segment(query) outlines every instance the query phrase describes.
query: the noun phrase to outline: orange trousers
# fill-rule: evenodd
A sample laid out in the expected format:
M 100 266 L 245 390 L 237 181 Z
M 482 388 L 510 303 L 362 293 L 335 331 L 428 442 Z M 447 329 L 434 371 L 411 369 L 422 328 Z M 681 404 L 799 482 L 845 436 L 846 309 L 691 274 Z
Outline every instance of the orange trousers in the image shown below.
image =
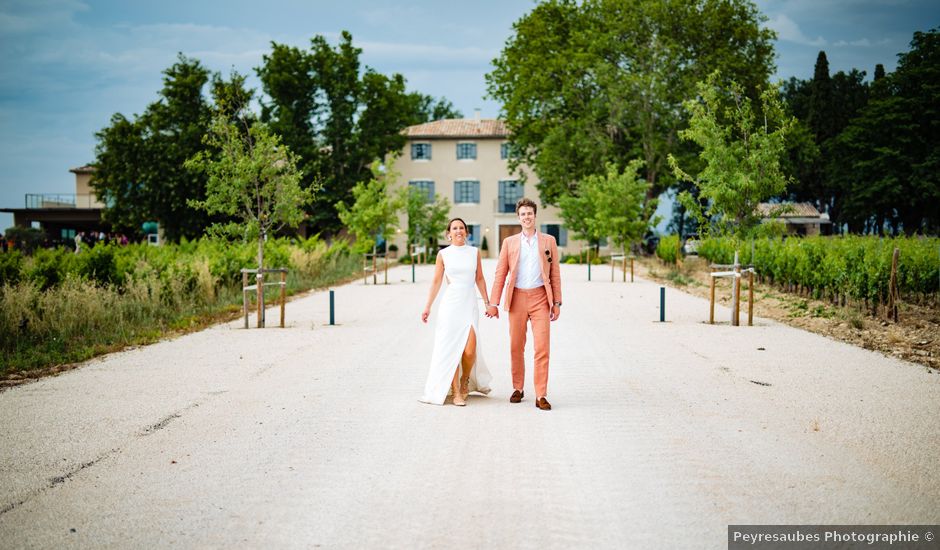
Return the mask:
M 520 391 L 524 390 L 525 370 L 524 352 L 527 334 L 527 322 L 531 323 L 535 350 L 534 367 L 534 382 L 537 398 L 547 396 L 547 389 L 550 351 L 550 310 L 546 292 L 543 286 L 535 289 L 513 289 L 509 312 L 511 368 L 513 388 Z

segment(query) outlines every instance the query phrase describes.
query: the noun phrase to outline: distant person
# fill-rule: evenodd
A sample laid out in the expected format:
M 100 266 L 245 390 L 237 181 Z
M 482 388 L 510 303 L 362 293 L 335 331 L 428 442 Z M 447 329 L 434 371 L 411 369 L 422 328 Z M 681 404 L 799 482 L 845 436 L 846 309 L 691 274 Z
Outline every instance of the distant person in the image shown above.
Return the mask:
M 79 232 L 75 235 L 74 240 L 75 248 L 74 253 L 76 254 L 80 253 L 82 244 L 84 239 L 84 232 Z
M 0 247 L 4 253 L 7 252 L 8 248 L 6 240 L 3 235 L 4 234 L 0 233 Z
M 434 277 L 429 293 L 426 306 L 421 316 L 422 322 L 427 323 L 432 305 L 437 297 L 443 280 L 447 280 L 447 286 L 438 309 L 431 363 L 423 395 L 419 401 L 442 406 L 450 390 L 453 394 L 453 405 L 464 406 L 470 392 L 489 393 L 491 376 L 480 352 L 478 325 L 480 315 L 475 294 L 475 289 L 482 296 L 485 306 L 489 306 L 479 250 L 467 243 L 467 226 L 461 218 L 454 218 L 448 223 L 447 238 L 452 244 L 438 252 Z

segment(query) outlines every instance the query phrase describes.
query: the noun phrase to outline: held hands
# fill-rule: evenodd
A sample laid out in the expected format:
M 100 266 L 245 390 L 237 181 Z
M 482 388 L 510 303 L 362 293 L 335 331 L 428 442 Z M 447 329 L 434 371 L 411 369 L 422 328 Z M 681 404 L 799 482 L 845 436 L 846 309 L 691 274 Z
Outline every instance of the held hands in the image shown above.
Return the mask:
M 489 318 L 497 318 L 498 320 L 499 315 L 497 306 L 493 305 L 489 305 L 486 309 L 485 315 Z

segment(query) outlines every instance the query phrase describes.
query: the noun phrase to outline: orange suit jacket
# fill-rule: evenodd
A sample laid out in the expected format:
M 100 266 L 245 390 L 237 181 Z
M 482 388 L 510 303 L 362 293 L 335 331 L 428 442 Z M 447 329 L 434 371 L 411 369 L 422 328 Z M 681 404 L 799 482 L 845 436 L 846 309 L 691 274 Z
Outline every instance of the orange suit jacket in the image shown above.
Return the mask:
M 521 245 L 521 233 L 506 238 L 502 243 L 489 303 L 499 306 L 504 286 L 508 283 L 503 309 L 509 311 L 515 285 Z M 541 277 L 547 293 L 549 308 L 555 302 L 562 302 L 561 293 L 559 258 L 556 241 L 553 236 L 537 232 L 540 255 Z

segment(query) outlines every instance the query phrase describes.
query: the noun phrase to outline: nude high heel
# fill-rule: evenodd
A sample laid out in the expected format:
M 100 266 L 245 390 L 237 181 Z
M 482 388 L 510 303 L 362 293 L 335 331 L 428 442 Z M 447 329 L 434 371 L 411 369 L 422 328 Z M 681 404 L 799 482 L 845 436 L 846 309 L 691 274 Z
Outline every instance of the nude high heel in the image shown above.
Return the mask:
M 453 404 L 456 406 L 466 406 L 466 397 L 462 394 L 461 389 L 457 384 L 454 384 L 452 388 L 453 392 Z

